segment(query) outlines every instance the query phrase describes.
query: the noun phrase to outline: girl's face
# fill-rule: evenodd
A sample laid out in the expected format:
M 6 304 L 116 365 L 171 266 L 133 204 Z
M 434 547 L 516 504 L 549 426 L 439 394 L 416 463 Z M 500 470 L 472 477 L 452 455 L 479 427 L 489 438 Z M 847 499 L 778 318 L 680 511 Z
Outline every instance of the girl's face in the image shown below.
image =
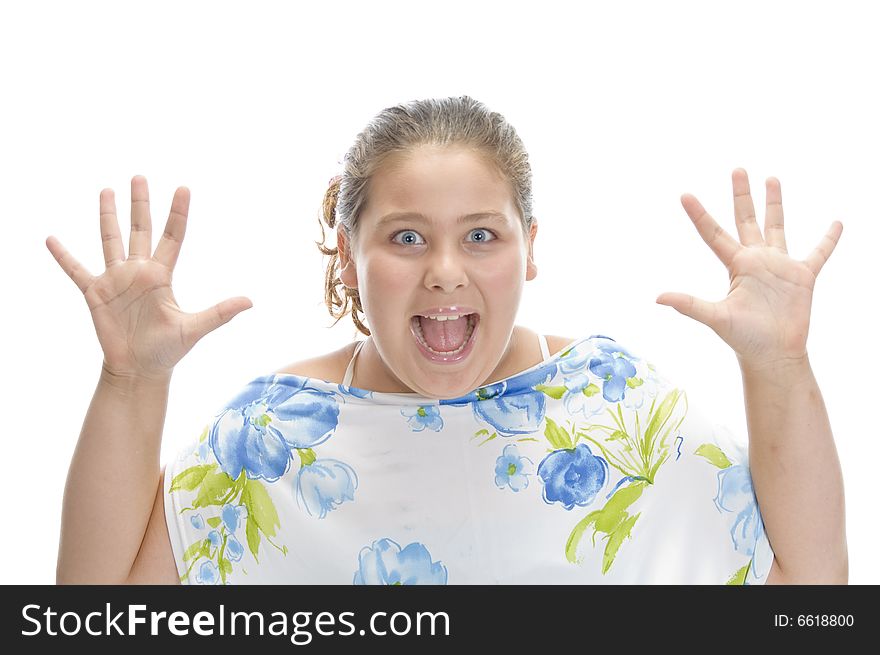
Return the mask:
M 425 146 L 388 161 L 371 179 L 368 201 L 359 217 L 359 235 L 351 246 L 342 228 L 337 229 L 342 283 L 358 290 L 378 357 L 368 352 L 369 341 L 358 358 L 374 365 L 357 367 L 358 386 L 377 390 L 391 388 L 400 393 L 414 392 L 432 398 L 453 398 L 498 379 L 495 375 L 518 357 L 511 350 L 511 340 L 524 282 L 537 276 L 532 251 L 538 222 L 533 221 L 529 239 L 525 239 L 509 184 L 477 155 L 461 147 Z M 456 306 L 468 307 L 480 317 L 462 357 L 451 362 L 431 359 L 419 344 L 414 329 L 413 316 Z M 489 212 L 496 215 L 459 220 L 464 216 Z M 424 216 L 392 216 L 404 213 Z

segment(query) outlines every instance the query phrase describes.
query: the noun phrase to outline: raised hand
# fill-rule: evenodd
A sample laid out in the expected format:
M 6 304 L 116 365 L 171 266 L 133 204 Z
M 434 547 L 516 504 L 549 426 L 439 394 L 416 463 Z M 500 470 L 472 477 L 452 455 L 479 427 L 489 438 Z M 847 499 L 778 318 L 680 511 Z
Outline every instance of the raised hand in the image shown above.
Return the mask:
M 190 193 L 186 186 L 176 189 L 163 235 L 151 257 L 151 223 L 147 181 L 142 175 L 131 179 L 131 228 L 128 257 L 124 252 L 112 188 L 100 192 L 100 222 L 105 268 L 101 275 L 94 276 L 68 252 L 54 236 L 46 238 L 46 246 L 59 264 L 85 296 L 104 355 L 104 368 L 110 374 L 127 377 L 160 378 L 169 376 L 177 362 L 204 336 L 252 305 L 247 297 L 232 297 L 198 313 L 186 313 L 179 308 L 171 289 L 172 275 L 186 230 Z
M 835 221 L 814 250 L 803 260 L 794 259 L 787 254 L 784 230 L 780 180 L 771 177 L 766 180 L 766 210 L 763 236 L 757 224 L 747 174 L 744 169 L 735 169 L 732 175 L 735 219 L 741 244 L 719 226 L 693 195 L 683 194 L 681 202 L 700 235 L 728 269 L 731 287 L 726 298 L 714 304 L 687 294 L 667 292 L 659 295 L 656 302 L 673 307 L 679 312 L 710 327 L 735 351 L 741 366 L 764 368 L 805 358 L 813 290 L 818 273 L 835 248 L 843 229 L 841 221 Z

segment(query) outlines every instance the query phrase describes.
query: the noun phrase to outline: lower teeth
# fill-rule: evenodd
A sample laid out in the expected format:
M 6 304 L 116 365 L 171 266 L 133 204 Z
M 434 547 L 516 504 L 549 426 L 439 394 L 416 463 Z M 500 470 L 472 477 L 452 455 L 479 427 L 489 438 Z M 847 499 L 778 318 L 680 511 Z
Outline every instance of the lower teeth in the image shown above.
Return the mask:
M 426 342 L 420 326 L 417 319 L 415 326 L 415 330 L 418 336 L 420 343 L 428 350 L 435 355 L 447 356 L 459 354 L 468 344 L 474 329 L 475 324 L 472 318 L 468 318 L 468 326 L 463 344 L 458 348 L 452 351 L 437 351 L 430 347 Z

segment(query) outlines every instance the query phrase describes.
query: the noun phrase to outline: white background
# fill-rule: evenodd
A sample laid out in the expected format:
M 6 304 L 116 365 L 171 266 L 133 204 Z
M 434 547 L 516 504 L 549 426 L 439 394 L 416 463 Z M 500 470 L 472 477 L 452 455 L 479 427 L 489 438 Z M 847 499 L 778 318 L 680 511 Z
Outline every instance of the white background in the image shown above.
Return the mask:
M 174 371 L 163 446 L 163 462 L 198 433 L 208 418 L 246 381 L 297 360 L 336 349 L 356 337 L 348 316 L 334 328 L 323 304 L 323 258 L 316 246 L 321 197 L 354 137 L 380 109 L 416 98 L 469 94 L 503 114 L 515 126 L 530 152 L 539 232 L 535 246 L 538 277 L 526 285 L 518 323 L 545 333 L 575 338 L 597 333 L 613 336 L 688 391 L 690 401 L 743 436 L 746 430 L 741 381 L 734 353 L 711 329 L 653 301 L 663 291 L 679 291 L 719 301 L 729 289 L 726 269 L 700 238 L 678 198 L 692 192 L 735 238 L 730 172 L 741 165 L 750 175 L 759 223 L 763 227 L 764 180 L 772 174 L 782 182 L 789 253 L 802 260 L 818 243 L 834 219 L 844 223 L 841 241 L 816 282 L 808 352 L 830 416 L 845 478 L 851 583 L 879 583 L 875 483 L 880 453 L 876 423 L 877 327 L 877 182 L 880 172 L 876 62 L 880 61 L 877 21 L 856 3 L 706 2 L 671 3 L 335 2 L 330 3 L 230 2 L 6 2 L 0 10 L 0 216 L 3 222 L 3 294 L 4 504 L 0 580 L 9 583 L 54 583 L 63 488 L 68 466 L 98 375 L 102 357 L 85 301 L 43 244 L 51 233 L 96 275 L 103 269 L 98 213 L 100 189 L 114 188 L 126 248 L 131 176 L 142 173 L 149 180 L 155 241 L 162 231 L 175 187 L 188 186 L 192 193 L 187 235 L 174 277 L 174 292 L 183 309 L 196 312 L 235 294 L 249 296 L 255 306 L 201 341 Z

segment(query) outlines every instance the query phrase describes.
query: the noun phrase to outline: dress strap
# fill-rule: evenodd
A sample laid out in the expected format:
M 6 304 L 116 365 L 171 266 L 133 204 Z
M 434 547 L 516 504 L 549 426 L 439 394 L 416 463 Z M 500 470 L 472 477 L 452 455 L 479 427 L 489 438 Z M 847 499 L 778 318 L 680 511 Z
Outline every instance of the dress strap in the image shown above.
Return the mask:
M 539 342 L 541 350 L 542 356 L 542 361 L 546 361 L 550 356 L 548 344 L 545 336 L 539 333 Z
M 359 340 L 354 349 L 353 354 L 347 367 L 342 384 L 347 387 L 351 385 L 354 369 L 354 365 L 360 350 L 364 344 L 366 340 Z

